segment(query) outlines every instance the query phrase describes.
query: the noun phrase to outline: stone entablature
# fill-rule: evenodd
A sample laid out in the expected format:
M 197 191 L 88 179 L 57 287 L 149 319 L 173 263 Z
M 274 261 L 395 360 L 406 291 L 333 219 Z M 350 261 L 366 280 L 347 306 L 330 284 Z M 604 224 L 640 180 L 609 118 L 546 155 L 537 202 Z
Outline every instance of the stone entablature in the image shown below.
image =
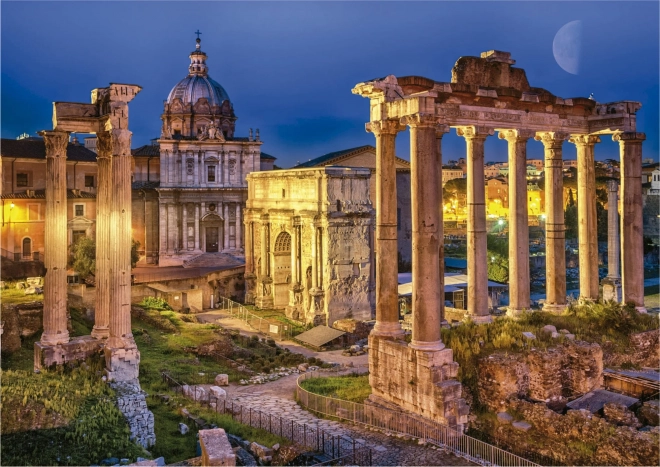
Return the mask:
M 373 239 L 374 211 L 370 199 L 369 184 L 370 170 L 361 168 L 321 167 L 317 168 L 255 173 L 248 175 L 248 199 L 245 217 L 246 285 L 246 300 L 264 308 L 286 308 L 288 316 L 310 323 L 331 325 L 337 319 L 352 318 L 358 320 L 368 320 L 372 318 L 374 277 L 373 266 Z

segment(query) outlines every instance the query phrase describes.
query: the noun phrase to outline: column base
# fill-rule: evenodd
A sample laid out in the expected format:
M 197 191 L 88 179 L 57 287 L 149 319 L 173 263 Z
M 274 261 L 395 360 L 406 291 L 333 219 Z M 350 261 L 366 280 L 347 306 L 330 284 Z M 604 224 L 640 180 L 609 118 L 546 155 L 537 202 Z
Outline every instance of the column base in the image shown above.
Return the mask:
M 551 313 L 556 314 L 560 314 L 566 310 L 568 306 L 567 304 L 553 304 L 545 302 L 543 305 L 542 311 Z
M 109 327 L 107 326 L 98 326 L 98 327 L 95 325 L 92 330 L 90 335 L 96 339 L 106 339 L 110 336 Z
M 519 316 L 526 311 L 529 311 L 529 309 L 523 308 L 518 308 L 508 307 L 507 310 L 506 315 L 510 317 L 517 317 Z
M 622 294 L 622 287 L 620 279 L 616 278 L 612 278 L 606 277 L 601 281 L 602 289 L 602 297 L 604 302 L 610 301 L 621 302 Z
M 90 336 L 83 336 L 74 338 L 66 343 L 54 345 L 48 345 L 41 342 L 35 342 L 34 347 L 34 371 L 38 372 L 42 369 L 46 369 L 50 367 L 62 365 L 76 361 L 83 361 L 99 352 L 104 347 L 102 342 Z
M 440 340 L 433 342 L 429 342 L 419 341 L 413 340 L 409 345 L 409 347 L 416 350 L 425 351 L 439 351 L 445 349 L 445 344 Z
M 486 315 L 478 316 L 468 315 L 472 321 L 476 324 L 488 324 L 493 322 L 493 319 L 491 315 Z
M 41 337 L 40 341 L 42 345 L 49 346 L 54 346 L 68 343 L 70 340 L 68 329 L 64 331 L 52 334 L 44 332 Z
M 105 373 L 108 381 L 121 382 L 134 380 L 138 378 L 139 370 L 140 354 L 132 336 L 121 338 L 113 337 L 109 338 L 104 350 L 106 365 Z M 115 347 L 111 346 L 111 341 L 116 342 L 121 339 L 123 347 Z
M 402 328 L 400 322 L 378 322 L 378 320 L 375 324 L 373 329 L 370 333 L 370 335 L 377 336 L 398 338 L 403 339 L 405 335 L 405 332 Z
M 636 306 L 635 309 L 639 312 L 637 313 L 646 314 L 648 313 L 646 308 L 643 306 Z

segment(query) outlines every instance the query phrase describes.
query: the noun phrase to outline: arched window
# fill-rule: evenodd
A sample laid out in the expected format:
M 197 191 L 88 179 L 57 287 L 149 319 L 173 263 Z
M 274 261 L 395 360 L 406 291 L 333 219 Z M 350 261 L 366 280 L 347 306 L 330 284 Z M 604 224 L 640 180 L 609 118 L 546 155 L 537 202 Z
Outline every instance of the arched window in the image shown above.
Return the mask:
M 31 238 L 27 237 L 23 239 L 22 245 L 22 249 L 23 257 L 30 257 L 32 253 L 31 246 Z
M 286 253 L 291 251 L 291 237 L 289 233 L 285 232 L 281 232 L 277 237 L 275 241 L 274 249 L 274 253 Z

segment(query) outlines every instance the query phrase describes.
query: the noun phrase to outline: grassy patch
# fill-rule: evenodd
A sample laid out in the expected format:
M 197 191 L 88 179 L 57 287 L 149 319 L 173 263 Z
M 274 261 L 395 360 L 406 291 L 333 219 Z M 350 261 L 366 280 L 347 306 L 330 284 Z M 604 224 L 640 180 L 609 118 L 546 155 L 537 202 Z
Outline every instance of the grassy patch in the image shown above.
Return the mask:
M 2 304 L 17 304 L 35 301 L 43 301 L 44 297 L 43 294 L 39 294 L 25 295 L 24 290 L 15 288 L 15 283 L 9 283 L 7 288 L 2 290 L 0 295 Z
M 356 373 L 342 376 L 311 378 L 307 379 L 301 382 L 301 387 L 306 390 L 312 393 L 354 402 L 361 403 L 371 394 L 371 388 L 368 375 L 360 375 Z
M 125 419 L 114 403 L 114 393 L 96 374 L 102 362 L 96 361 L 90 370 L 78 368 L 71 371 L 43 371 L 37 375 L 31 372 L 11 370 L 2 372 L 2 460 L 4 465 L 90 465 L 110 456 L 134 458 L 147 455 L 144 450 L 129 440 L 130 431 Z

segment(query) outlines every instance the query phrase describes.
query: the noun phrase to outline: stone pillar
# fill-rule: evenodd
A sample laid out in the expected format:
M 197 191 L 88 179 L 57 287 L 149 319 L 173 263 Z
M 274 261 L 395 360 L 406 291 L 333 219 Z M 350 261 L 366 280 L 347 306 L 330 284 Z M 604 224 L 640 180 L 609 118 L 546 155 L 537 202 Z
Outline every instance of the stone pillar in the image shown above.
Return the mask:
M 168 228 L 167 233 L 167 254 L 171 256 L 174 252 L 176 247 L 175 242 L 176 218 L 174 209 L 175 205 L 171 202 L 167 204 L 167 217 L 168 221 L 167 224 Z
M 245 215 L 246 219 L 245 240 L 245 279 L 246 285 L 245 304 L 254 304 L 255 300 L 255 291 L 257 275 L 255 270 L 254 255 L 254 223 L 251 219 L 251 215 L 246 208 Z
M 228 250 L 230 246 L 229 243 L 229 232 L 230 228 L 229 223 L 229 203 L 223 203 L 223 213 L 224 217 L 223 228 L 224 239 L 223 250 Z
M 376 196 L 375 200 L 376 224 L 376 323 L 372 332 L 373 335 L 403 338 L 404 333 L 399 322 L 398 295 L 397 197 L 396 184 L 395 149 L 396 134 L 406 128 L 397 121 L 385 120 L 366 123 L 366 130 L 374 134 L 376 138 Z
M 534 135 L 527 130 L 500 130 L 499 139 L 507 139 L 508 145 L 509 175 L 508 179 L 509 193 L 509 294 L 510 300 L 507 314 L 511 316 L 519 315 L 523 311 L 530 308 L 529 238 L 527 191 L 526 166 L 526 148 L 527 140 Z
M 184 202 L 182 205 L 182 247 L 184 251 L 188 251 L 188 225 L 187 208 L 188 204 Z
M 565 254 L 565 237 L 563 187 L 563 170 L 562 149 L 563 141 L 567 138 L 567 134 L 552 132 L 538 132 L 535 139 L 543 143 L 545 155 L 545 183 L 546 245 L 546 299 L 543 307 L 544 311 L 559 313 L 566 309 L 566 277 Z
M 236 250 L 241 250 L 243 247 L 243 243 L 242 220 L 242 205 L 239 201 L 235 206 L 236 211 L 235 220 L 235 246 Z
M 312 287 L 309 292 L 310 298 L 310 308 L 305 322 L 315 325 L 327 325 L 324 309 L 324 304 L 323 299 L 324 295 L 322 273 L 323 262 L 321 245 L 322 239 L 322 232 L 321 228 L 316 221 L 313 224 L 312 255 Z
M 168 234 L 167 211 L 167 204 L 159 200 L 159 258 L 167 252 L 167 238 Z M 98 220 L 99 213 L 98 206 L 100 197 L 98 193 L 100 193 L 100 176 L 99 178 L 99 188 L 97 194 L 97 246 L 99 239 L 98 225 L 99 219 Z M 99 165 L 98 169 L 100 174 L 101 171 L 101 163 L 99 158 Z M 97 268 L 98 266 L 98 249 L 97 251 Z M 98 282 L 98 276 L 97 278 L 97 284 Z
M 438 278 L 438 282 L 440 290 L 440 317 L 441 323 L 445 318 L 445 298 L 444 277 L 445 273 L 444 250 L 444 215 L 443 208 L 444 204 L 443 197 L 443 186 L 442 181 L 443 177 L 442 172 L 443 168 L 442 155 L 442 138 L 444 134 L 449 132 L 450 126 L 443 124 L 436 125 L 436 160 L 435 164 L 437 168 L 438 211 L 439 219 L 439 234 L 438 236 L 440 240 L 439 244 L 438 265 L 439 269 Z
M 613 301 L 620 302 L 621 298 L 621 285 L 619 264 L 620 258 L 619 216 L 618 209 L 618 184 L 614 179 L 607 182 L 608 192 L 608 275 L 601 282 L 603 289 L 603 301 Z
M 259 308 L 273 308 L 274 302 L 272 292 L 272 281 L 270 267 L 270 224 L 267 216 L 262 216 L 261 227 L 261 262 L 260 275 L 258 279 L 258 284 L 257 294 L 255 302 L 255 306 Z
M 200 229 L 200 207 L 198 203 L 195 203 L 195 215 L 194 222 L 195 220 L 194 229 L 194 247 L 195 251 L 199 251 L 200 249 L 199 237 Z
M 411 157 L 411 195 L 412 217 L 412 271 L 413 285 L 412 294 L 413 322 L 411 348 L 423 350 L 440 350 L 445 347 L 440 338 L 441 322 L 441 300 L 444 300 L 444 292 L 440 286 L 440 249 L 442 238 L 442 220 L 438 213 L 441 203 L 438 195 L 441 182 L 438 178 L 437 162 L 436 119 L 433 115 L 418 114 L 404 118 L 403 122 L 410 127 Z
M 110 337 L 110 266 L 109 262 L 110 240 L 110 213 L 113 194 L 112 181 L 112 152 L 111 137 L 109 132 L 98 132 L 97 137 L 97 160 L 98 174 L 96 232 L 96 257 L 95 261 L 96 269 L 95 275 L 96 289 L 95 312 L 95 323 L 91 335 L 98 339 L 104 339 Z M 161 253 L 165 251 L 161 246 Z
M 458 135 L 465 137 L 467 148 L 467 170 L 468 174 L 467 185 L 468 220 L 467 231 L 468 280 L 467 307 L 469 316 L 477 323 L 486 323 L 492 320 L 489 314 L 488 305 L 487 247 L 485 200 L 484 147 L 486 137 L 493 134 L 493 130 L 485 127 L 468 126 L 457 128 Z
M 598 300 L 599 291 L 596 210 L 595 169 L 594 164 L 594 145 L 601 141 L 597 135 L 574 135 L 568 140 L 577 146 L 578 180 L 578 197 L 577 201 L 578 207 L 579 270 L 580 298 L 588 300 Z
M 642 182 L 641 178 L 642 158 L 642 143 L 646 138 L 645 133 L 623 132 L 613 135 L 613 140 L 619 142 L 620 148 L 621 188 L 621 233 L 622 257 L 622 297 L 624 303 L 634 303 L 638 311 L 642 313 L 646 312 L 644 305 L 644 272 L 642 198 Z
M 40 340 L 41 344 L 52 346 L 69 342 L 69 335 L 67 327 L 67 285 L 66 281 L 67 261 L 67 189 L 66 170 L 67 148 L 69 137 L 68 132 L 56 131 L 44 131 L 39 134 L 43 136 L 46 148 L 46 180 L 45 241 L 44 260 L 46 272 L 44 288 L 43 326 L 44 330 Z
M 299 216 L 293 216 L 293 227 L 291 247 L 291 281 L 289 291 L 289 303 L 286 309 L 286 315 L 291 318 L 299 320 L 303 319 L 304 311 L 302 301 L 301 271 L 300 252 L 301 239 L 300 237 L 301 221 Z

